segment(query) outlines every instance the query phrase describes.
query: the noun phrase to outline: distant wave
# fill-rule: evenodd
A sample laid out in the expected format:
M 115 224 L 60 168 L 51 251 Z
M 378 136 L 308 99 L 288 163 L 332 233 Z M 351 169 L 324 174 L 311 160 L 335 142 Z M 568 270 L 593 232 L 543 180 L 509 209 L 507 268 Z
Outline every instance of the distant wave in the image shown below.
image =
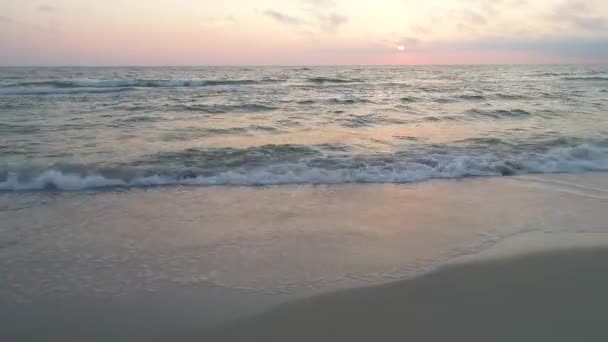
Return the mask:
M 456 96 L 459 100 L 474 101 L 481 101 L 498 99 L 503 100 L 522 100 L 530 98 L 524 95 L 515 94 L 497 93 L 494 94 L 487 94 L 483 95 L 477 94 L 476 95 L 468 94 Z
M 132 112 L 149 112 L 153 111 L 172 112 L 194 112 L 214 114 L 242 112 L 256 112 L 273 111 L 279 109 L 278 107 L 267 104 L 253 103 L 244 103 L 231 105 L 225 104 L 189 103 L 191 104 L 182 104 L 158 106 L 152 105 L 139 105 L 141 104 L 134 105 L 130 104 L 117 107 L 117 108 Z
M 345 104 L 364 103 L 373 103 L 372 101 L 367 99 L 351 95 L 343 95 L 335 97 L 329 100 L 330 103 L 341 104 Z
M 163 110 L 171 110 L 188 111 L 208 113 L 220 113 L 243 112 L 261 112 L 277 110 L 278 107 L 268 105 L 251 103 L 244 103 L 246 104 L 230 105 L 224 105 L 216 104 L 218 105 L 208 104 L 195 104 L 187 105 L 169 106 Z
M 419 121 L 426 122 L 432 122 L 451 121 L 460 121 L 464 119 L 462 116 L 452 115 L 427 115 L 419 119 Z
M 485 100 L 485 97 L 481 95 L 459 95 L 458 98 L 466 100 L 480 101 Z
M 250 85 L 282 82 L 284 80 L 267 78 L 262 80 L 243 79 L 227 80 L 178 79 L 167 79 L 169 80 L 158 79 L 73 79 L 31 82 L 23 82 L 6 85 L 0 88 L 0 95 L 32 95 L 55 94 L 94 93 L 114 92 L 128 90 L 134 88 L 168 88 L 191 87 L 222 86 L 229 86 Z
M 231 185 L 248 186 L 294 184 L 388 183 L 405 183 L 422 181 L 430 179 L 453 179 L 477 176 L 503 176 L 536 173 L 555 173 L 593 171 L 608 171 L 608 145 L 605 141 L 596 144 L 588 143 L 519 152 L 516 148 L 510 154 L 489 151 L 485 146 L 504 143 L 496 139 L 477 139 L 474 144 L 479 145 L 477 149 L 432 151 L 415 154 L 409 152 L 380 155 L 359 156 L 345 159 L 331 156 L 327 151 L 340 152 L 344 147 L 332 146 L 271 145 L 247 149 L 189 150 L 181 152 L 159 154 L 149 161 L 157 162 L 161 160 L 171 161 L 172 165 L 156 166 L 141 169 L 135 166 L 122 166 L 109 169 L 100 168 L 90 165 L 55 166 L 37 169 L 31 166 L 14 167 L 0 172 L 0 191 L 26 191 L 51 190 L 72 191 L 118 187 L 139 187 L 181 185 Z M 464 141 L 456 144 L 471 143 Z
M 59 80 L 35 82 L 25 82 L 13 84 L 10 86 L 52 86 L 60 88 L 82 88 L 86 87 L 99 88 L 141 87 L 194 87 L 207 86 L 230 85 L 241 85 L 254 84 L 268 82 L 279 82 L 279 80 L 253 80 L 249 79 L 227 80 L 213 80 L 191 79 L 171 79 L 167 80 L 159 79 L 110 79 L 106 80 L 98 79 L 69 79 L 67 80 Z
M 563 78 L 564 80 L 577 81 L 608 81 L 608 77 L 602 77 L 596 76 L 598 77 L 592 76 L 588 76 L 590 77 L 567 77 Z
M 39 87 L 12 87 L 0 88 L 0 95 L 54 95 L 71 94 L 94 93 L 108 93 L 121 92 L 126 91 L 133 88 L 118 87 L 114 88 L 95 88 L 91 87 L 83 88 L 63 88 L 47 87 L 41 86 Z
M 318 103 L 341 104 L 369 103 L 375 103 L 368 99 L 356 96 L 350 95 L 339 95 L 329 99 L 324 99 L 318 100 L 308 99 L 295 101 L 296 104 L 301 105 L 312 105 Z
M 402 124 L 406 122 L 406 121 L 395 118 L 382 115 L 378 114 L 371 114 L 367 115 L 349 115 L 335 120 L 343 125 L 343 126 L 352 128 L 372 126 L 376 125 L 391 124 Z
M 308 78 L 307 81 L 312 83 L 316 83 L 320 84 L 325 83 L 349 83 L 362 82 L 362 80 L 358 79 L 335 78 L 325 77 L 314 77 L 312 78 Z
M 559 76 L 570 75 L 573 73 L 567 72 L 540 72 L 538 73 L 534 73 L 530 75 L 532 76 Z
M 419 101 L 419 99 L 411 96 L 405 96 L 400 98 L 400 101 L 406 103 L 411 103 Z
M 529 97 L 524 95 L 514 94 L 499 93 L 494 95 L 499 99 L 508 100 L 520 100 L 529 99 Z
M 467 115 L 471 115 L 475 116 L 492 118 L 497 119 L 520 118 L 527 117 L 531 115 L 531 113 L 527 111 L 521 109 L 505 110 L 489 110 L 475 109 L 471 109 L 466 112 Z

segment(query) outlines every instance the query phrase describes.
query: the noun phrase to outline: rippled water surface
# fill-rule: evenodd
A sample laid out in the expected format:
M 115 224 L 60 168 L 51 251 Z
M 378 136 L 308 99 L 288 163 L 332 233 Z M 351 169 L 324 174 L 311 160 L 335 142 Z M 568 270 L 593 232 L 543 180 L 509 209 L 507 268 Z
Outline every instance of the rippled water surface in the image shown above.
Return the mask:
M 489 66 L 434 67 L 153 68 L 0 68 L 0 191 L 56 189 L 69 190 L 115 186 L 125 187 L 180 184 L 207 185 L 253 185 L 307 183 L 400 183 L 436 178 L 608 170 L 608 66 Z

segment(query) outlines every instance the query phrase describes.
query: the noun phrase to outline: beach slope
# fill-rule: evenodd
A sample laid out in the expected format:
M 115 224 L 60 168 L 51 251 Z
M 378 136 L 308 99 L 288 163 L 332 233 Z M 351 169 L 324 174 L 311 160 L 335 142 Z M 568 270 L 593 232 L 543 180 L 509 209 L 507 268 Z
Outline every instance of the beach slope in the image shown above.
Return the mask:
M 604 341 L 608 338 L 608 272 L 608 248 L 580 248 L 546 252 L 481 262 L 450 265 L 420 277 L 380 286 L 342 291 L 301 300 L 253 317 L 237 320 L 189 337 L 193 341 L 429 341 Z

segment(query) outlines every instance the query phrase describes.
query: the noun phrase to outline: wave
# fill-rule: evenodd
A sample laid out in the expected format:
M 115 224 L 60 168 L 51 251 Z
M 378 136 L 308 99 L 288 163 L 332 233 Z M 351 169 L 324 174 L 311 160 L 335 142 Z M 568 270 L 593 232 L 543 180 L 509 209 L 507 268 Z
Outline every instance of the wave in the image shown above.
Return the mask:
M 339 96 L 325 100 L 321 100 L 330 104 L 345 104 L 366 103 L 374 103 L 373 101 L 360 97 L 352 95 L 337 95 Z M 322 101 L 318 100 L 307 99 L 305 100 L 299 100 L 294 103 L 301 105 L 313 105 Z
M 31 124 L 20 125 L 18 124 L 4 123 L 0 122 L 0 132 L 3 133 L 8 133 L 27 134 L 31 134 L 35 133 L 40 132 L 42 128 L 40 126 Z
M 358 115 L 352 114 L 335 120 L 343 126 L 351 128 L 365 127 L 379 125 L 404 124 L 406 121 L 380 114 L 374 114 Z
M 16 87 L 12 88 L 0 88 L 0 96 L 3 95 L 68 95 L 72 94 L 93 93 L 111 93 L 127 91 L 133 88 L 116 87 L 118 88 L 65 88 L 43 87 Z
M 329 100 L 330 103 L 339 104 L 346 104 L 365 103 L 373 103 L 373 101 L 359 97 L 352 95 L 340 95 L 336 97 Z
M 177 105 L 168 104 L 161 106 L 151 105 L 131 104 L 115 107 L 117 108 L 131 112 L 155 112 L 159 111 L 166 112 L 196 112 L 200 113 L 213 114 L 253 112 L 260 112 L 273 111 L 280 108 L 266 104 L 254 103 L 246 103 L 230 105 L 226 104 L 213 104 L 195 103 L 193 104 L 175 104 Z M 159 120 L 167 120 L 165 119 L 159 118 Z M 126 121 L 131 121 L 130 119 Z
M 244 103 L 246 104 L 232 105 L 223 105 L 217 104 L 213 105 L 201 104 L 186 105 L 170 106 L 163 109 L 167 110 L 188 111 L 200 112 L 214 114 L 224 113 L 239 112 L 258 112 L 273 111 L 278 109 L 278 107 L 268 105 L 251 103 Z
M 489 177 L 539 173 L 558 173 L 592 171 L 608 171 L 608 143 L 599 144 L 585 143 L 548 149 L 506 154 L 497 152 L 489 152 L 484 148 L 473 150 L 431 151 L 415 154 L 405 152 L 383 155 L 355 156 L 349 158 L 335 157 L 322 153 L 323 146 L 311 147 L 292 145 L 272 145 L 242 150 L 236 149 L 225 149 L 210 151 L 190 150 L 156 156 L 156 161 L 160 158 L 175 161 L 174 167 L 140 169 L 134 166 L 118 167 L 110 170 L 84 165 L 66 167 L 58 166 L 36 170 L 29 166 L 15 169 L 0 171 L 0 191 L 36 191 L 45 190 L 76 191 L 89 189 L 145 187 L 156 186 L 183 185 L 215 186 L 219 185 L 252 186 L 294 184 L 390 183 L 408 183 L 434 179 L 452 179 L 481 176 Z M 486 140 L 476 142 L 483 145 L 502 143 L 497 140 Z M 334 152 L 339 153 L 344 150 L 337 145 Z M 332 150 L 332 146 L 328 146 L 326 150 Z
M 10 87 L 23 86 L 50 86 L 60 88 L 111 88 L 134 87 L 193 87 L 208 86 L 231 85 L 242 85 L 255 84 L 265 82 L 279 82 L 279 80 L 265 80 L 261 81 L 248 79 L 226 80 L 213 80 L 191 79 L 106 79 L 69 79 L 65 80 L 59 80 L 35 82 L 23 82 L 10 85 Z
M 457 97 L 464 100 L 476 101 L 480 101 L 485 100 L 485 97 L 481 95 L 461 95 Z
M 498 99 L 509 100 L 522 100 L 529 99 L 529 96 L 514 94 L 499 93 L 495 95 Z
M 573 73 L 567 72 L 537 72 L 539 73 L 535 73 L 528 75 L 531 76 L 559 76 L 570 75 Z
M 340 78 L 320 77 L 314 77 L 312 78 L 308 78 L 307 81 L 313 83 L 321 84 L 326 83 L 351 83 L 362 82 L 362 80 L 358 79 L 346 79 Z
M 168 120 L 166 118 L 154 116 L 144 115 L 141 116 L 131 116 L 117 119 L 116 122 L 119 123 L 134 123 L 151 122 L 155 122 Z
M 427 115 L 418 120 L 421 122 L 436 122 L 447 121 L 451 122 L 460 121 L 464 119 L 460 116 L 454 115 Z
M 502 139 L 494 137 L 479 137 L 477 138 L 469 138 L 456 141 L 454 142 L 457 143 L 464 143 L 474 145 L 483 145 L 481 146 L 490 145 L 502 145 L 509 144 L 508 142 Z
M 491 118 L 498 119 L 521 118 L 530 116 L 532 114 L 529 112 L 521 109 L 505 110 L 490 110 L 472 109 L 465 112 L 465 114 L 474 116 Z
M 0 87 L 0 95 L 34 95 L 57 94 L 94 93 L 116 92 L 128 90 L 136 88 L 171 88 L 221 86 L 229 86 L 250 85 L 282 82 L 282 80 L 276 79 L 253 80 L 249 79 L 221 80 L 183 79 L 169 79 L 167 80 L 159 79 L 67 79 L 65 80 L 59 80 L 32 82 L 23 82 L 7 85 Z
M 436 97 L 438 98 L 434 98 L 430 101 L 437 103 L 444 104 L 456 102 L 454 99 L 442 97 Z
M 269 134 L 277 133 L 281 131 L 275 127 L 258 125 L 251 125 L 249 126 L 241 127 L 219 128 L 210 128 L 190 127 L 168 132 L 161 135 L 161 139 L 164 141 L 186 141 L 198 139 L 204 137 L 223 135 L 250 135 L 259 132 L 263 132 Z
M 588 77 L 566 77 L 562 78 L 565 80 L 574 81 L 608 81 L 608 77 L 590 76 Z
M 404 103 L 411 103 L 419 101 L 419 99 L 415 97 L 409 96 L 405 96 L 400 98 L 400 101 Z

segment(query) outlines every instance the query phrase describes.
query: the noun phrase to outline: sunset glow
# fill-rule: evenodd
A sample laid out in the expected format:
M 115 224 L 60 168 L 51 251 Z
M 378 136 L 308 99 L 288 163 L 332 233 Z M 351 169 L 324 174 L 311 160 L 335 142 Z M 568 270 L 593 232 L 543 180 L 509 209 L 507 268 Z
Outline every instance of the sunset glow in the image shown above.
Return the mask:
M 420 64 L 608 62 L 608 2 L 600 0 L 577 1 L 573 0 L 434 0 L 430 1 L 392 0 L 365 1 L 361 0 L 262 0 L 258 1 L 236 0 L 215 1 L 171 0 L 95 1 L 91 0 L 49 0 L 45 1 L 0 1 L 0 65 L 279 65 L 322 64 Z

